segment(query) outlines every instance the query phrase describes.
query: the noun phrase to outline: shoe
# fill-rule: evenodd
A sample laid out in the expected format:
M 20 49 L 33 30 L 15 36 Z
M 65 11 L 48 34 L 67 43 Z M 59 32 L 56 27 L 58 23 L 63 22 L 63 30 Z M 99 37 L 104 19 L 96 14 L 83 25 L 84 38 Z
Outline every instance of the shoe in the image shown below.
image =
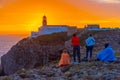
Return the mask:
M 71 62 L 71 64 L 74 64 L 74 62 Z
M 90 57 L 88 60 L 88 62 L 91 62 L 92 61 Z

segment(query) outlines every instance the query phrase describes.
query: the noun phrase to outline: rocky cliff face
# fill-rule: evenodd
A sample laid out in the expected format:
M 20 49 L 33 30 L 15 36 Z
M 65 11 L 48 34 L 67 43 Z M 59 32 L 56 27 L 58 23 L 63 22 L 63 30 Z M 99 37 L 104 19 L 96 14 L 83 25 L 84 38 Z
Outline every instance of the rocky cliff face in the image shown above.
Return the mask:
M 49 62 L 54 60 L 59 59 L 61 54 L 60 51 L 61 50 L 65 47 L 70 51 L 71 55 L 72 53 L 71 41 L 70 40 L 71 36 L 69 37 L 67 37 L 67 33 L 54 33 L 56 34 L 40 36 L 36 38 L 32 39 L 27 38 L 22 40 L 19 42 L 14 46 L 11 49 L 8 53 L 3 56 L 2 55 L 1 61 L 2 71 L 6 74 L 8 75 L 13 73 L 23 68 L 27 69 L 39 66 L 43 66 L 43 65 L 48 63 Z M 101 50 L 104 48 L 104 43 L 109 42 L 112 47 L 116 53 L 117 51 L 118 55 L 120 51 L 120 30 L 112 30 L 108 31 L 84 31 L 84 33 L 83 33 L 80 31 L 77 32 L 80 37 L 81 43 L 81 57 L 84 57 L 85 55 L 85 40 L 88 36 L 88 34 L 92 33 L 94 37 L 96 41 L 96 42 L 93 53 L 95 55 Z M 66 38 L 70 38 L 68 40 L 66 42 Z M 64 45 L 65 42 L 65 46 Z
M 32 39 L 27 38 L 22 40 L 12 47 L 10 51 L 6 54 L 1 57 L 1 61 L 2 69 L 3 73 L 7 75 L 12 74 L 18 70 L 24 68 L 28 69 L 29 68 L 38 67 L 36 66 L 41 66 L 49 62 L 50 61 L 59 59 L 60 55 L 60 49 L 61 51 L 64 47 L 64 43 L 66 39 L 67 33 L 54 33 L 56 34 L 48 35 L 40 36 L 36 38 Z

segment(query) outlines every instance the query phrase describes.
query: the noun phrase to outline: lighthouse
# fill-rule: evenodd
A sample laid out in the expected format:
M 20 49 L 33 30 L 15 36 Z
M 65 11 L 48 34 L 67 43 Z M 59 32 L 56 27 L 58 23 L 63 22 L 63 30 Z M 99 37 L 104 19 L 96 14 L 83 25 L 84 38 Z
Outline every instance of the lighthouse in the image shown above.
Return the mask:
M 43 19 L 42 26 L 47 26 L 47 19 L 45 15 L 44 14 Z
M 47 22 L 47 17 L 44 15 L 42 19 L 44 19 L 42 21 L 42 25 L 38 30 L 38 32 L 36 32 L 32 31 L 31 34 L 31 38 L 33 38 L 37 37 L 41 35 L 45 35 L 54 33 L 63 32 L 68 32 L 69 27 L 73 27 L 74 26 L 61 25 L 48 25 Z M 75 32 L 75 31 L 74 30 L 74 32 Z

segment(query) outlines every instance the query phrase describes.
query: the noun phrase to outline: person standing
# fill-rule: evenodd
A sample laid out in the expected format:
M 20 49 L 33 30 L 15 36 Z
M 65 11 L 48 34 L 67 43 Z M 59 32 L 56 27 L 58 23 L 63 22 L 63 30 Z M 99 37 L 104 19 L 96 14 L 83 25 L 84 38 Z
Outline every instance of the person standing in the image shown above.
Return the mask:
M 77 34 L 73 34 L 72 38 L 71 42 L 72 40 L 73 52 L 73 58 L 75 63 L 76 61 L 76 54 L 78 58 L 78 62 L 80 62 L 80 40 L 78 36 L 75 35 Z
M 85 40 L 86 44 L 86 58 L 89 62 L 92 58 L 92 54 L 95 43 L 95 40 L 93 36 L 91 35 L 93 34 L 89 34 L 89 37 Z M 88 54 L 90 51 L 89 60 L 88 58 Z

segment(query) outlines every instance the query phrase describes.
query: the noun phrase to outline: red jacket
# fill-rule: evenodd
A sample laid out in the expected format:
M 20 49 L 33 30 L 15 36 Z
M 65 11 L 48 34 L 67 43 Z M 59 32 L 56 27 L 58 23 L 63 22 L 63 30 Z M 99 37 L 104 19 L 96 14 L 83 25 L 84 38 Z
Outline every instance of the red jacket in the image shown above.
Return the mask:
M 74 37 L 72 37 L 72 45 L 75 46 L 79 46 L 80 45 L 80 41 L 78 37 L 76 36 Z

